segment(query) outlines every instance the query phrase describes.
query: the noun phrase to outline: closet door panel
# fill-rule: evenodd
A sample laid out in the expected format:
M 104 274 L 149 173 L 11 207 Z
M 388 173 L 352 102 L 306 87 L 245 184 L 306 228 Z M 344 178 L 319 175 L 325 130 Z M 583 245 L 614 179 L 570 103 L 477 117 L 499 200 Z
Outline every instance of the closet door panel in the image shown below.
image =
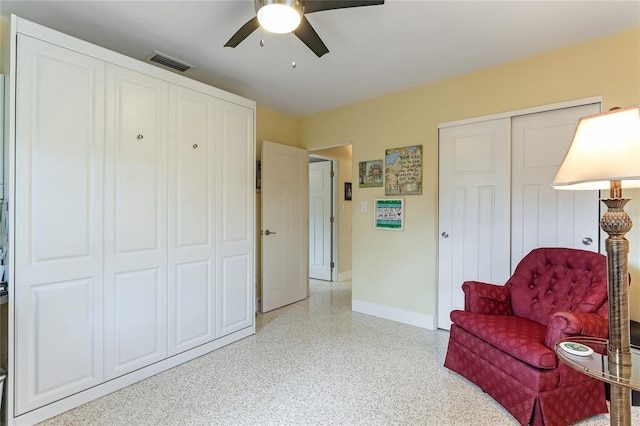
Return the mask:
M 17 108 L 16 119 L 15 233 L 20 236 L 15 243 L 15 299 L 16 307 L 15 364 L 15 414 L 21 414 L 100 383 L 103 378 L 102 314 L 103 262 L 103 239 L 102 202 L 104 131 L 104 62 L 25 36 L 21 34 L 18 38 Z
M 107 121 L 105 233 L 105 310 L 106 376 L 111 379 L 167 357 L 167 155 L 167 118 L 168 86 L 166 82 L 110 64 L 107 69 Z
M 253 110 L 227 102 L 219 101 L 219 120 L 220 125 L 217 158 L 217 187 L 218 209 L 216 234 L 217 242 L 217 336 L 225 335 L 252 325 L 254 316 L 254 269 L 252 252 L 254 233 L 254 155 Z
M 438 327 L 448 329 L 451 323 L 449 316 L 451 309 L 464 309 L 464 295 L 460 287 L 464 281 L 474 280 L 504 284 L 510 274 L 510 119 L 501 119 L 440 129 L 439 142 L 439 210 Z
M 165 87 L 158 87 L 157 82 L 145 77 L 141 83 L 142 75 L 130 80 L 124 76 L 118 75 L 116 83 L 116 116 L 115 139 L 109 140 L 115 144 L 110 147 L 114 155 L 112 165 L 114 190 L 113 205 L 115 216 L 115 255 L 124 255 L 129 253 L 147 254 L 162 250 L 164 214 L 166 176 L 165 167 L 165 126 L 164 121 Z
M 218 178 L 221 211 L 221 240 L 224 245 L 240 245 L 244 248 L 251 239 L 253 232 L 252 223 L 249 219 L 254 194 L 253 183 L 253 170 L 254 164 L 248 160 L 253 147 L 251 125 L 253 118 L 253 111 L 227 102 L 221 102 L 220 114 L 221 118 L 221 134 L 219 146 L 220 151 L 218 155 L 219 177 Z
M 251 269 L 249 262 L 251 258 L 245 254 L 240 254 L 235 256 L 227 256 L 222 259 L 221 272 L 222 277 L 219 296 L 220 300 L 220 324 L 221 334 L 227 334 L 245 327 L 251 325 L 251 312 L 248 311 L 253 307 L 249 285 L 240 285 L 247 282 L 247 270 Z
M 169 230 L 169 354 L 175 354 L 213 340 L 215 336 L 215 221 L 216 213 L 214 156 L 216 152 L 217 112 L 217 100 L 205 94 L 173 85 L 170 90 L 171 108 L 170 148 L 169 181 Z
M 170 326 L 173 330 L 170 334 L 170 350 L 175 353 L 180 352 L 211 340 L 214 338 L 214 318 L 212 313 L 214 293 L 213 288 L 213 278 L 211 273 L 213 260 L 205 260 L 189 263 L 183 263 L 176 265 L 175 272 L 176 277 L 172 294 L 171 307 L 174 321 L 170 321 Z
M 511 265 L 513 269 L 528 252 L 537 247 L 556 246 L 576 248 L 598 252 L 599 220 L 599 191 L 560 191 L 552 189 L 550 185 L 569 147 L 578 121 L 580 117 L 599 113 L 599 104 L 586 105 L 520 116 L 513 118 L 512 135 L 512 249 Z
M 113 366 L 112 374 L 119 375 L 164 357 L 163 347 L 158 343 L 163 341 L 161 332 L 167 328 L 165 323 L 166 313 L 162 310 L 163 274 L 157 267 L 151 269 L 123 272 L 115 274 L 111 297 L 114 309 L 113 322 L 114 350 L 112 354 Z
M 175 103 L 171 106 L 176 109 L 174 116 L 176 125 L 173 152 L 174 167 L 172 172 L 174 196 L 177 208 L 175 214 L 176 227 L 175 243 L 178 249 L 187 249 L 193 247 L 213 247 L 214 191 L 214 178 L 213 155 L 215 151 L 215 99 L 203 94 L 182 89 L 172 88 L 179 92 L 175 94 Z

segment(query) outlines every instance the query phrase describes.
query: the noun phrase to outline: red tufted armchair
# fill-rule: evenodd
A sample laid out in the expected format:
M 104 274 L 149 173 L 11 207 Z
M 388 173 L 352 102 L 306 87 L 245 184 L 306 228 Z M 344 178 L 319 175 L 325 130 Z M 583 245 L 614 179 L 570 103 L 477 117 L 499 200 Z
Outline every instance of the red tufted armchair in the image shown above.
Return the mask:
M 455 310 L 451 312 L 452 325 L 447 353 L 444 365 L 476 384 L 512 414 L 520 424 L 556 426 L 566 425 L 590 416 L 608 411 L 606 403 L 603 383 L 568 367 L 557 359 L 554 349 L 555 342 L 567 336 L 590 336 L 604 338 L 608 337 L 607 284 L 606 259 L 603 255 L 582 250 L 563 248 L 540 248 L 532 251 L 521 260 L 512 276 L 504 286 L 471 281 L 462 284 L 465 297 L 465 311 Z

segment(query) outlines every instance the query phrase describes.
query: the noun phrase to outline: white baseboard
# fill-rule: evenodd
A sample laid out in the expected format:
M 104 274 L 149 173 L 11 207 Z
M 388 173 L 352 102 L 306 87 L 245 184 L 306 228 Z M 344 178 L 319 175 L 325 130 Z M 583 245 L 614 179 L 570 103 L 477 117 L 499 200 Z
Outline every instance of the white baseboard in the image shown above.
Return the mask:
M 352 309 L 353 311 L 386 319 L 430 330 L 436 330 L 435 321 L 434 317 L 383 305 L 380 305 L 360 300 L 352 300 Z
M 340 282 L 344 281 L 351 280 L 352 276 L 352 271 L 350 270 L 346 271 L 345 271 L 338 274 L 338 279 Z

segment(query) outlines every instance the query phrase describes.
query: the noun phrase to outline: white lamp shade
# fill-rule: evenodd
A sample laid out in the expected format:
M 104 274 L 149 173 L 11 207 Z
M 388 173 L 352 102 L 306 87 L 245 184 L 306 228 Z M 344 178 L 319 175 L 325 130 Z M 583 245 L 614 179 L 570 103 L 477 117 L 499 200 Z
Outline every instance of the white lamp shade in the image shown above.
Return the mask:
M 301 10 L 296 1 L 279 0 L 262 0 L 256 3 L 260 7 L 257 11 L 257 18 L 262 28 L 270 32 L 280 34 L 291 32 L 299 26 L 302 16 Z
M 640 188 L 640 107 L 634 106 L 605 113 L 581 118 L 576 129 L 572 142 L 551 186 L 556 189 L 588 190 L 599 189 L 609 189 L 611 180 L 617 180 L 621 181 L 622 188 Z

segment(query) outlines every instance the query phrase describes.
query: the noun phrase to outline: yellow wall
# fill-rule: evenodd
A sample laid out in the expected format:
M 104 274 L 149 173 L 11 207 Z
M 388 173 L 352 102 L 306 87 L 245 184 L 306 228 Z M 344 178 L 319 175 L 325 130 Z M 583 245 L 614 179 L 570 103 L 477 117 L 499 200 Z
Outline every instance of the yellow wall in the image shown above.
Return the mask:
M 262 141 L 267 141 L 292 146 L 298 146 L 298 123 L 296 118 L 258 105 L 256 111 L 256 144 L 257 158 L 261 158 L 261 145 Z
M 319 150 L 310 153 L 334 160 L 337 160 L 337 200 L 338 252 L 337 261 L 338 273 L 347 279 L 351 276 L 352 262 L 352 201 L 346 201 L 344 198 L 344 182 L 353 182 L 352 177 L 352 149 L 351 145 L 346 145 L 337 147 Z
M 5 67 L 9 66 L 3 62 L 7 59 L 7 52 L 3 52 L 5 48 L 7 50 L 6 39 L 4 45 L 2 41 L 5 34 L 9 27 L 9 18 L 5 16 L 0 16 L 0 72 L 6 73 L 8 72 Z
M 353 205 L 359 206 L 361 201 L 369 202 L 369 211 L 363 214 L 358 207 L 353 213 L 353 299 L 428 316 L 435 316 L 437 305 L 437 229 L 438 123 L 451 121 L 601 95 L 606 110 L 613 106 L 626 106 L 640 103 L 640 28 L 634 30 L 461 76 L 299 119 L 298 123 L 300 146 L 310 149 L 335 145 L 348 141 L 352 143 L 354 171 L 359 161 L 382 159 L 386 148 L 423 145 L 423 195 L 406 197 L 404 232 L 376 231 L 372 229 L 371 203 L 374 198 L 384 197 L 384 188 L 353 188 Z M 637 232 L 640 227 L 640 220 L 636 219 L 636 233 L 628 236 L 631 243 L 630 263 L 636 286 L 632 285 L 632 318 L 640 321 L 640 239 Z M 637 208 L 632 213 L 639 217 Z

